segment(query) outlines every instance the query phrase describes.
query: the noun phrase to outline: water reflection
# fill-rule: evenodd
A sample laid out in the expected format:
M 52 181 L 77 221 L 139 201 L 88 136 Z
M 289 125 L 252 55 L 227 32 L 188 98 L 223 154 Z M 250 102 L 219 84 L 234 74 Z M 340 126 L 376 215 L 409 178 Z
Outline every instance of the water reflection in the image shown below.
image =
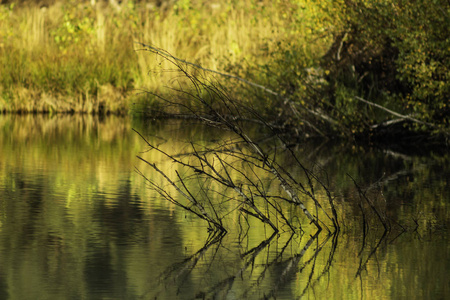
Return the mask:
M 229 233 L 224 236 L 211 236 L 204 222 L 174 206 L 146 188 L 145 181 L 134 171 L 135 167 L 162 184 L 162 180 L 137 160 L 135 156 L 144 150 L 144 142 L 130 130 L 134 126 L 155 142 L 180 152 L 188 148 L 181 141 L 193 140 L 207 145 L 219 137 L 228 138 L 227 134 L 205 130 L 198 125 L 170 121 L 145 124 L 115 117 L 101 119 L 93 116 L 14 116 L 0 116 L 0 299 L 263 299 L 273 297 L 279 299 L 322 298 L 335 299 L 442 299 L 450 297 L 450 287 L 447 277 L 450 249 L 448 241 L 450 165 L 448 155 L 415 156 L 383 151 L 354 148 L 342 149 L 319 144 L 298 145 L 294 151 L 329 184 L 341 206 L 342 231 L 339 237 L 300 231 L 293 235 L 289 232 L 273 235 L 271 229 L 254 218 L 243 220 L 237 215 L 230 215 L 228 223 Z M 373 196 L 383 197 L 395 233 L 382 238 L 382 232 L 371 228 L 363 239 L 358 195 L 347 173 L 365 187 L 374 186 Z M 163 168 L 175 171 L 173 163 L 153 154 L 147 154 Z M 290 165 L 289 158 L 277 149 L 280 162 Z M 301 177 L 301 172 L 292 171 L 296 176 Z

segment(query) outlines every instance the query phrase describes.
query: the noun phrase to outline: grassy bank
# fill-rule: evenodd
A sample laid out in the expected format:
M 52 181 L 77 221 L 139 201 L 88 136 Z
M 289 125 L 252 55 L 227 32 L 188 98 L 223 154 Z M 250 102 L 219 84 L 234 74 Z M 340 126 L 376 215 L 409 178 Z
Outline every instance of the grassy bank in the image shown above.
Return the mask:
M 314 135 L 337 135 L 383 138 L 386 132 L 394 137 L 406 131 L 425 136 L 432 135 L 449 136 L 450 45 L 448 25 L 450 5 L 444 0 L 429 3 L 423 0 L 410 3 L 395 0 L 369 1 L 365 0 L 324 2 L 311 0 L 243 1 L 232 0 L 213 2 L 197 0 L 157 1 L 147 3 L 124 1 L 119 6 L 106 2 L 61 0 L 47 6 L 4 4 L 0 6 L 0 63 L 3 69 L 0 73 L 0 110 L 6 112 L 28 112 L 139 113 L 159 109 L 157 98 L 141 90 L 167 95 L 172 92 L 168 87 L 187 89 L 180 72 L 164 58 L 134 42 L 142 42 L 164 50 L 178 58 L 211 69 L 243 78 L 248 82 L 194 68 L 194 75 L 208 81 L 213 77 L 235 98 L 241 98 L 269 119 Z
M 126 113 L 134 103 L 148 103 L 147 96 L 140 95 L 133 89 L 147 89 L 153 91 L 164 91 L 164 85 L 175 77 L 166 63 L 157 57 L 141 51 L 135 41 L 148 43 L 166 50 L 176 56 L 212 69 L 229 72 L 244 76 L 249 69 L 269 64 L 280 45 L 294 40 L 298 42 L 311 37 L 299 32 L 311 25 L 315 7 L 310 7 L 304 12 L 289 1 L 277 3 L 253 1 L 222 1 L 217 3 L 183 0 L 171 5 L 142 4 L 125 1 L 121 6 L 113 6 L 103 2 L 92 6 L 90 2 L 60 1 L 48 6 L 4 4 L 0 8 L 0 63 L 3 69 L 0 75 L 0 110 L 11 112 L 31 112 L 35 111 L 58 112 L 100 112 L 104 111 Z M 294 18 L 309 19 L 301 26 L 293 26 Z M 304 47 L 308 56 L 311 49 Z

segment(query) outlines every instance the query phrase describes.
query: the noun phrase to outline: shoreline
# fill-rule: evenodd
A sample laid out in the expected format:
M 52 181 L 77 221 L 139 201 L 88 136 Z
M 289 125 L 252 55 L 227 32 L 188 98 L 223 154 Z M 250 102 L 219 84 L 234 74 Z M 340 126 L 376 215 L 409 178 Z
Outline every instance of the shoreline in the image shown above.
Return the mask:
M 432 134 L 429 132 L 415 132 L 408 130 L 391 130 L 385 129 L 378 131 L 362 132 L 349 137 L 347 136 L 341 136 L 331 133 L 324 137 L 307 134 L 299 135 L 295 128 L 281 127 L 276 128 L 272 128 L 279 134 L 290 136 L 292 143 L 284 146 L 288 148 L 299 146 L 302 142 L 314 141 L 340 143 L 348 145 L 353 145 L 365 147 L 397 151 L 401 153 L 418 153 L 425 154 L 431 152 L 445 154 L 450 147 L 450 137 L 444 133 Z M 181 114 L 156 111 L 152 114 L 145 112 L 130 111 L 124 112 L 107 112 L 103 113 L 93 112 L 46 112 L 42 111 L 24 112 L 17 111 L 13 112 L 0 111 L 0 116 L 47 116 L 51 118 L 62 116 L 90 116 L 102 118 L 114 117 L 125 118 L 133 118 L 145 121 L 186 120 L 196 121 L 205 124 L 199 117 L 209 119 L 213 117 L 209 115 L 196 116 L 191 114 Z M 249 124 L 267 126 L 259 120 L 243 118 L 239 121 Z M 398 125 L 398 129 L 403 128 Z

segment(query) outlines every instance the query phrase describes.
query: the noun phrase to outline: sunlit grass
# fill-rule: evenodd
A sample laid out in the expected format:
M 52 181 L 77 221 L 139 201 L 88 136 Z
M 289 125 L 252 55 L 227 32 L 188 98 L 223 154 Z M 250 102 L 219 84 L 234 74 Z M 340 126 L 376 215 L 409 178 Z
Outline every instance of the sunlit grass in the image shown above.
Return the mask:
M 130 1 L 117 8 L 103 4 L 77 3 L 62 1 L 48 7 L 2 5 L 0 11 L 0 63 L 3 69 L 0 73 L 0 110 L 5 111 L 85 112 L 92 113 L 104 112 L 127 113 L 134 103 L 150 101 L 147 96 L 143 96 L 134 89 L 146 89 L 151 91 L 168 92 L 164 87 L 168 82 L 177 78 L 166 61 L 144 51 L 138 51 L 141 47 L 133 42 L 143 42 L 165 50 L 178 57 L 210 69 L 227 72 L 242 76 L 252 72 L 252 79 L 267 81 L 267 74 L 255 70 L 284 59 L 282 50 L 294 43 L 304 50 L 302 54 L 305 66 L 311 57 L 310 48 L 319 53 L 315 47 L 323 49 L 324 40 L 311 44 L 311 25 L 317 5 L 301 5 L 307 1 L 280 1 L 276 4 L 269 1 L 257 2 L 224 1 L 218 2 L 178 0 L 171 6 L 158 7 L 152 4 L 134 4 Z

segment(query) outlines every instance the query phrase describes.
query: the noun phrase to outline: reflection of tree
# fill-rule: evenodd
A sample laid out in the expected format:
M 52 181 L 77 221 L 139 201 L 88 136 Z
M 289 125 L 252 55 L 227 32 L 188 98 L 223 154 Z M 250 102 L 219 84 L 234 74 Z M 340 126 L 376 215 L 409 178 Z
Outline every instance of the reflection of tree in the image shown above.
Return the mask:
M 71 196 L 73 184 L 58 186 L 61 182 L 56 172 L 47 173 L 37 168 L 29 169 L 12 166 L 12 170 L 1 184 L 0 205 L 1 209 L 0 248 L 0 296 L 5 290 L 10 294 L 0 299 L 31 299 L 31 295 L 43 294 L 42 298 L 53 298 L 57 299 L 74 298 L 81 299 L 93 294 L 115 297 L 122 295 L 126 298 L 136 298 L 133 290 L 127 290 L 127 267 L 128 263 L 125 245 L 140 244 L 145 247 L 148 243 L 149 226 L 148 213 L 144 212 L 141 200 L 133 191 L 130 179 L 110 183 L 118 188 L 106 193 L 98 188 L 91 188 L 95 183 L 88 181 L 74 189 L 78 193 L 76 200 L 66 198 Z M 163 218 L 170 223 L 170 218 Z M 171 234 L 176 232 L 175 227 Z M 3 282 L 7 287 L 2 287 Z
M 123 180 L 118 183 L 117 193 L 112 195 L 96 195 L 96 204 L 97 206 L 94 217 L 96 221 L 100 223 L 99 227 L 106 231 L 104 234 L 108 236 L 110 235 L 120 243 L 128 243 L 141 237 L 142 237 L 143 218 L 146 216 L 143 210 L 141 201 L 137 195 L 135 195 L 132 189 L 130 180 Z M 107 197 L 113 197 L 114 201 L 112 202 L 108 201 Z
M 0 299 L 8 299 L 8 290 L 7 279 L 4 273 L 2 272 L 0 272 Z
M 12 189 L 8 189 L 5 195 L 9 198 L 6 206 L 6 210 L 8 218 L 6 223 L 7 226 L 11 226 L 12 231 L 18 233 L 13 236 L 19 240 L 12 240 L 13 244 L 18 247 L 25 247 L 33 243 L 34 239 L 38 238 L 37 234 L 39 231 L 40 222 L 42 217 L 45 200 L 45 193 L 47 188 L 43 176 L 38 177 L 34 180 L 31 180 L 24 174 L 16 172 L 17 173 L 10 174 L 10 185 L 18 188 Z M 16 218 L 15 220 L 9 218 Z M 22 222 L 17 222 L 19 220 Z
M 116 281 L 120 283 L 120 280 L 116 280 L 117 272 L 113 268 L 111 263 L 112 259 L 111 251 L 110 247 L 103 247 L 99 248 L 95 243 L 88 243 L 88 247 L 91 249 L 89 254 L 84 261 L 84 280 L 86 283 L 89 294 L 94 294 L 96 293 L 104 295 L 104 296 L 108 294 L 111 296 L 121 294 L 116 290 L 123 285 L 122 284 L 116 285 Z
M 331 246 L 327 264 L 320 266 L 321 270 L 316 270 L 316 258 L 330 240 L 330 236 L 318 244 L 319 231 L 314 236 L 310 236 L 302 248 L 293 253 L 287 253 L 286 249 L 292 246 L 294 234 L 291 234 L 281 249 L 271 253 L 270 248 L 276 241 L 278 237 L 275 233 L 252 248 L 241 254 L 233 266 L 227 266 L 229 275 L 224 277 L 224 273 L 218 278 L 214 275 L 221 266 L 220 254 L 229 250 L 222 243 L 223 235 L 215 236 L 207 240 L 206 244 L 195 253 L 181 262 L 172 264 L 157 277 L 161 279 L 156 283 L 151 284 L 147 293 L 141 297 L 146 299 L 161 298 L 166 298 L 174 292 L 184 299 L 226 299 L 233 297 L 240 299 L 260 299 L 276 298 L 279 291 L 288 287 L 299 274 L 308 279 L 300 296 L 305 294 L 322 276 L 328 272 L 334 258 L 334 252 L 336 245 Z M 195 278 L 193 271 L 196 267 L 202 275 L 202 278 Z M 311 248 L 314 242 L 318 243 L 315 248 Z M 332 242 L 337 242 L 333 237 Z M 320 275 L 314 276 L 315 272 Z M 202 284 L 198 284 L 199 279 Z
M 84 277 L 89 294 L 101 294 L 105 296 L 116 297 L 120 295 L 128 297 L 134 296 L 134 294 L 126 289 L 126 269 L 127 263 L 125 254 L 122 249 L 121 245 L 128 245 L 136 243 L 141 243 L 144 247 L 146 239 L 148 223 L 144 221 L 144 214 L 140 198 L 133 193 L 130 180 L 123 180 L 118 183 L 117 193 L 113 194 L 98 194 L 94 195 L 95 205 L 92 228 L 99 230 L 87 238 L 87 247 L 89 251 L 84 261 Z

